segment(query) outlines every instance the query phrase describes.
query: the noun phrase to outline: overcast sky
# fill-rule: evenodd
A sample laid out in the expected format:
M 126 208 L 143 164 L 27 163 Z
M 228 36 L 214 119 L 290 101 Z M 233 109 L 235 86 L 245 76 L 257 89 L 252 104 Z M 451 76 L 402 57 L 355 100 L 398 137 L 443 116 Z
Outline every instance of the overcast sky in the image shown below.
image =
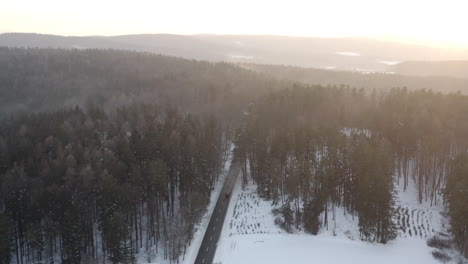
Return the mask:
M 56 0 L 0 0 L 0 32 L 30 32 L 67 35 L 113 35 L 151 33 L 195 34 L 204 33 L 227 34 L 264 34 L 331 37 L 342 36 L 360 36 L 402 38 L 407 40 L 468 46 L 468 0 L 391 0 L 387 1 L 371 0 L 290 0 L 286 1 L 264 0 L 136 0 L 127 1 L 117 0 L 82 0 L 78 1 Z

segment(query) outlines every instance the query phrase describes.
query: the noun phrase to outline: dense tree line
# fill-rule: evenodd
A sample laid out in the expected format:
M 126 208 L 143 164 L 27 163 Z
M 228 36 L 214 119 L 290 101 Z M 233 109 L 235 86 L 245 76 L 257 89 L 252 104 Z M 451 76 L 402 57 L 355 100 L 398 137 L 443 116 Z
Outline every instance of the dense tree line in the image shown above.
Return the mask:
M 466 153 L 468 129 L 466 115 L 468 111 L 468 97 L 458 94 L 442 94 L 424 90 L 414 91 L 395 89 L 380 92 L 318 86 L 308 87 L 298 86 L 273 93 L 252 105 L 236 135 L 237 154 L 244 164 L 244 183 L 249 173 L 258 186 L 259 193 L 281 205 L 286 225 L 294 224 L 297 229 L 303 227 L 312 233 L 317 233 L 320 227 L 327 226 L 334 217 L 336 206 L 344 207 L 348 213 L 358 215 L 362 239 L 384 243 L 396 236 L 392 222 L 393 210 L 393 187 L 396 180 L 406 187 L 411 176 L 417 184 L 419 201 L 434 204 L 443 203 L 443 192 L 451 166 L 451 159 L 459 153 Z M 451 213 L 460 214 L 466 220 L 468 216 L 461 208 L 455 206 L 450 209 Z M 466 197 L 465 192 L 454 196 L 448 187 L 448 197 Z M 454 230 L 458 224 L 453 220 Z
M 388 90 L 354 89 L 344 86 L 306 86 L 276 80 L 224 63 L 209 63 L 134 52 L 91 50 L 14 49 L 0 48 L 0 235 L 0 263 L 41 261 L 58 263 L 131 262 L 138 253 L 146 252 L 148 260 L 157 255 L 173 260 L 182 255 L 194 232 L 194 224 L 198 222 L 209 201 L 209 195 L 226 155 L 229 131 L 235 127 L 235 157 L 242 162 L 243 185 L 251 177 L 258 186 L 258 192 L 280 206 L 286 229 L 304 229 L 313 234 L 336 223 L 337 207 L 344 208 L 345 213 L 358 217 L 361 239 L 385 243 L 396 236 L 392 220 L 394 184 L 399 183 L 406 187 L 411 179 L 417 183 L 419 201 L 439 205 L 447 201 L 455 241 L 463 253 L 467 255 L 466 169 L 468 97 L 459 94 L 443 94 L 425 90 L 392 89 Z
M 42 260 L 46 263 L 85 263 L 109 260 L 114 263 L 130 262 L 139 251 L 146 251 L 150 260 L 152 253 L 176 261 L 191 240 L 195 225 L 203 214 L 209 201 L 210 191 L 218 176 L 225 157 L 227 135 L 221 123 L 212 116 L 196 116 L 181 113 L 175 108 L 164 110 L 149 105 L 120 108 L 109 114 L 97 107 L 86 112 L 78 108 L 66 109 L 51 113 L 22 115 L 0 122 L 0 241 L 1 263 L 9 263 L 11 258 L 17 263 L 29 263 Z

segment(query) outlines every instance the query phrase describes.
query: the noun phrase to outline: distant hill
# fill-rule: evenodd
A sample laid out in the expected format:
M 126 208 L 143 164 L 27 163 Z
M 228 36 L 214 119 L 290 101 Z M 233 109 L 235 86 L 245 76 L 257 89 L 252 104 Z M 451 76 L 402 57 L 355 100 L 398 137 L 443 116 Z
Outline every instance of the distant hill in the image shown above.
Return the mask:
M 238 62 L 285 65 L 345 70 L 370 71 L 388 71 L 388 65 L 403 61 L 438 60 L 450 60 L 461 59 L 468 60 L 468 50 L 456 49 L 443 49 L 410 44 L 405 44 L 368 38 L 322 38 L 255 35 L 178 35 L 162 34 L 130 35 L 106 37 L 100 36 L 72 37 L 23 33 L 8 33 L 0 35 L 0 46 L 17 47 L 29 47 L 79 49 L 102 49 L 106 48 L 115 49 L 136 50 L 200 60 Z
M 52 111 L 65 107 L 98 105 L 107 109 L 114 109 L 136 102 L 140 104 L 157 104 L 161 106 L 176 106 L 193 113 L 222 112 L 221 107 L 235 116 L 242 110 L 247 102 L 268 91 L 288 86 L 280 82 L 271 82 L 254 73 L 227 63 L 215 63 L 203 62 L 139 52 L 103 50 L 71 50 L 10 48 L 0 47 L 0 118 L 19 111 L 26 113 Z
M 448 76 L 468 79 L 468 61 L 408 61 L 396 65 L 390 66 L 387 70 L 406 75 L 429 76 Z
M 240 64 L 240 66 L 253 71 L 261 73 L 267 77 L 282 80 L 294 81 L 307 84 L 334 85 L 347 85 L 351 87 L 370 89 L 388 89 L 398 87 L 406 87 L 409 89 L 430 89 L 434 91 L 447 92 L 455 92 L 459 91 L 468 95 L 468 79 L 439 76 L 408 76 L 399 74 L 379 73 L 367 73 L 343 71 L 330 70 L 273 65 L 251 64 Z

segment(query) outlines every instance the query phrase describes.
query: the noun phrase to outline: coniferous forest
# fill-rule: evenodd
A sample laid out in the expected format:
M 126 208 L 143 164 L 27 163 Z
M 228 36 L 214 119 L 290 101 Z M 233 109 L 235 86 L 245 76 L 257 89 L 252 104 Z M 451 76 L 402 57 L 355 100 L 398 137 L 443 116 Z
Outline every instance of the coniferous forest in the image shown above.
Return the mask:
M 231 141 L 235 145 L 234 160 L 242 166 L 242 183 L 246 185 L 250 175 L 262 196 L 281 206 L 285 229 L 302 227 L 312 235 L 333 222 L 334 217 L 326 215 L 323 222 L 318 216 L 340 206 L 359 218 L 360 239 L 384 244 L 397 237 L 394 222 L 394 186 L 401 181 L 405 187 L 411 179 L 417 183 L 418 201 L 447 207 L 454 244 L 461 253 L 468 257 L 468 97 L 460 93 L 447 93 L 402 88 L 384 89 L 361 89 L 344 86 L 305 85 L 276 79 L 226 63 L 211 63 L 142 53 L 106 50 L 0 49 L 0 263 L 132 263 L 139 251 L 146 251 L 150 260 L 155 253 L 176 262 L 190 243 L 196 227 L 210 202 L 210 195 L 228 155 Z
M 161 110 L 151 106 L 142 105 L 116 109 L 114 113 L 108 115 L 100 109 L 90 109 L 87 113 L 78 108 L 61 110 L 57 112 L 14 117 L 2 124 L 1 134 L 2 142 L 2 238 L 8 238 L 2 244 L 2 252 L 11 252 L 1 257 L 6 264 L 12 256 L 22 263 L 49 259 L 60 251 L 62 263 L 81 263 L 104 256 L 116 263 L 131 261 L 134 254 L 141 248 L 148 249 L 159 242 L 163 244 L 162 252 L 154 252 L 175 260 L 189 243 L 195 227 L 209 202 L 210 190 L 217 177 L 226 153 L 225 135 L 220 123 L 213 117 L 199 118 L 189 114 L 183 115 L 175 109 Z

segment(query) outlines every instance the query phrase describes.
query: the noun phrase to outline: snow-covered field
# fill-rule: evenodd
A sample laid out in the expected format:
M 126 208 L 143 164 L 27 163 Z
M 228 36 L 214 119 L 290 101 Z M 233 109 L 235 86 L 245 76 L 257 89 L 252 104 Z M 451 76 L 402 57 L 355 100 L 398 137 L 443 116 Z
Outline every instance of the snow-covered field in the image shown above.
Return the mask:
M 347 51 L 344 51 L 340 52 L 335 52 L 335 54 L 345 56 L 350 56 L 354 57 L 361 56 L 361 54 L 354 52 Z
M 406 239 L 396 241 L 389 245 L 371 244 L 352 240 L 321 235 L 315 236 L 304 234 L 299 235 L 283 234 L 263 234 L 259 235 L 238 235 L 226 238 L 219 244 L 215 259 L 215 263 L 231 264 L 266 263 L 270 264 L 281 263 L 308 264 L 315 263 L 330 264 L 338 263 L 342 264 L 346 263 L 375 264 L 392 264 L 396 263 L 401 264 L 407 263 L 415 264 L 419 263 L 424 264 L 438 263 L 431 255 L 424 241 L 419 239 Z
M 214 263 L 232 264 L 263 263 L 274 264 L 293 263 L 297 264 L 324 263 L 334 264 L 359 263 L 389 263 L 433 264 L 440 263 L 431 255 L 432 249 L 426 243 L 427 239 L 437 233 L 446 231 L 443 224 L 446 220 L 441 216 L 439 207 L 432 207 L 425 203 L 418 205 L 414 183 L 410 184 L 405 192 L 400 184 L 396 186 L 396 207 L 398 212 L 395 220 L 398 230 L 398 238 L 384 245 L 365 242 L 359 240 L 358 217 L 346 213 L 340 208 L 335 208 L 335 214 L 330 211 L 329 215 L 335 215 L 336 220 L 331 221 L 328 228 L 322 228 L 317 236 L 307 234 L 300 230 L 291 235 L 273 223 L 275 218 L 272 212 L 274 208 L 270 202 L 259 197 L 256 193 L 256 186 L 252 185 L 247 186 L 243 191 L 238 183 L 234 191 L 215 257 Z

